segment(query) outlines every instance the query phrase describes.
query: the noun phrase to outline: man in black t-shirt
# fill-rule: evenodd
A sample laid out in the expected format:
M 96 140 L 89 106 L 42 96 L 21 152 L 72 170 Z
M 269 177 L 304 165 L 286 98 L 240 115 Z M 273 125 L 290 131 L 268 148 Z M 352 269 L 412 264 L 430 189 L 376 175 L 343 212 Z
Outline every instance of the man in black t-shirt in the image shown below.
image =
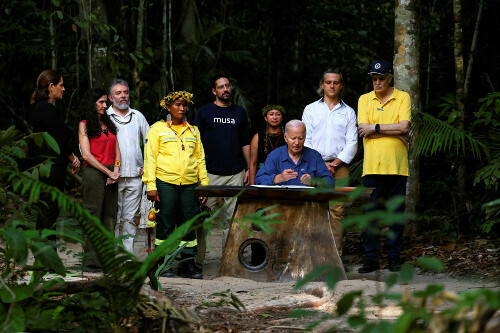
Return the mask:
M 245 169 L 249 163 L 250 139 L 250 129 L 246 111 L 243 107 L 233 104 L 231 99 L 232 89 L 229 76 L 224 74 L 218 74 L 212 78 L 212 92 L 215 96 L 215 101 L 200 108 L 195 117 L 195 125 L 199 128 L 205 153 L 205 159 L 210 185 L 241 186 L 247 182 L 248 174 Z M 236 202 L 231 198 L 224 198 L 227 209 L 223 210 L 221 218 L 224 222 L 223 241 L 224 246 L 230 226 Z M 204 230 L 200 228 L 198 235 L 198 255 L 196 263 L 202 269 L 206 248 Z M 218 205 L 217 198 L 208 198 L 207 205 L 212 211 L 216 210 Z

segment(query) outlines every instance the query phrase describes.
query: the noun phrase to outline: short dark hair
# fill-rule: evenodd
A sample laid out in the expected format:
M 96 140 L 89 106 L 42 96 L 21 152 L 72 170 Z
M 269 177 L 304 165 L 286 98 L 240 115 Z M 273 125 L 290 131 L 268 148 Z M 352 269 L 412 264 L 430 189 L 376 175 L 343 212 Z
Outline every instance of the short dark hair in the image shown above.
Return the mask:
M 216 81 L 220 79 L 221 78 L 225 78 L 230 82 L 231 82 L 231 78 L 230 77 L 227 73 L 221 72 L 220 72 L 213 76 L 212 75 L 211 82 L 212 88 L 216 89 Z
M 343 85 L 344 85 L 344 80 L 343 75 L 340 70 L 340 69 L 335 67 L 333 68 L 329 68 L 324 71 L 320 79 L 319 86 L 317 90 L 317 92 L 322 98 L 324 95 L 324 91 L 322 87 L 323 82 L 324 84 L 324 79 L 327 73 L 328 74 L 337 74 L 340 76 L 340 80 Z

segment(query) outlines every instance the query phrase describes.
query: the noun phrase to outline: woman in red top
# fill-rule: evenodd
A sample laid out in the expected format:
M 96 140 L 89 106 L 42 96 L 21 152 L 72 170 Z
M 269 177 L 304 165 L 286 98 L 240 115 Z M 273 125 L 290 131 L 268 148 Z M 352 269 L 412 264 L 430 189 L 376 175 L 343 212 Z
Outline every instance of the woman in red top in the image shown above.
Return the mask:
M 80 104 L 79 140 L 82 156 L 85 162 L 82 179 L 82 206 L 99 219 L 108 232 L 114 232 L 117 215 L 117 181 L 120 176 L 119 171 L 121 164 L 121 156 L 118 141 L 116 137 L 117 129 L 106 113 L 107 93 L 101 89 L 89 89 L 84 95 Z M 94 255 L 89 258 L 84 258 L 84 264 L 89 267 L 101 267 Z M 91 252 L 93 247 L 87 242 L 84 247 L 84 252 Z

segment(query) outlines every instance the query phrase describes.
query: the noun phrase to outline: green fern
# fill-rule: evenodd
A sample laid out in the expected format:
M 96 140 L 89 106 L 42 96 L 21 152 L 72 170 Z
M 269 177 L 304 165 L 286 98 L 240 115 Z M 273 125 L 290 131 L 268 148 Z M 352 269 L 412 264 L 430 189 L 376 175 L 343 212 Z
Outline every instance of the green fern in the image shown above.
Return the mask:
M 488 147 L 468 133 L 454 127 L 447 123 L 424 112 L 421 112 L 414 116 L 410 130 L 411 136 L 418 132 L 411 152 L 417 156 L 428 155 L 433 155 L 439 152 L 451 152 L 454 148 L 457 155 L 470 155 L 480 160 L 485 156 L 489 159 L 490 155 Z
M 58 204 L 59 208 L 68 212 L 75 218 L 82 227 L 87 239 L 95 248 L 96 256 L 102 267 L 103 273 L 102 285 L 108 290 L 109 300 L 112 311 L 110 320 L 114 323 L 115 330 L 119 329 L 121 320 L 128 317 L 131 310 L 137 306 L 139 291 L 148 276 L 152 288 L 157 289 L 158 283 L 152 268 L 159 259 L 172 252 L 178 248 L 179 240 L 188 232 L 199 225 L 197 216 L 179 228 L 160 246 L 142 262 L 137 261 L 134 256 L 127 252 L 119 240 L 115 239 L 114 235 L 104 228 L 99 220 L 59 190 L 38 180 L 38 174 L 51 169 L 44 164 L 36 167 L 28 171 L 22 172 L 17 169 L 16 158 L 24 158 L 24 150 L 13 148 L 25 145 L 26 141 L 30 138 L 40 145 L 45 142 L 57 152 L 58 146 L 48 134 L 37 133 L 23 137 L 20 133 L 12 127 L 5 131 L 0 131 L 0 180 L 6 190 L 3 196 L 7 197 L 9 193 L 25 198 L 26 202 L 9 216 L 4 216 L 4 228 L 1 235 L 7 237 L 10 243 L 9 247 L 14 253 L 13 259 L 18 258 L 25 263 L 23 254 L 27 254 L 27 245 L 18 250 L 15 242 L 24 238 L 20 232 L 19 226 L 24 225 L 23 212 L 37 202 L 41 193 L 46 193 Z M 40 241 L 36 240 L 30 247 L 35 255 L 35 264 L 26 268 L 33 271 L 31 285 L 38 285 L 46 271 L 50 268 L 60 275 L 65 275 L 65 269 L 54 248 Z M 42 240 L 53 233 L 66 237 L 53 230 L 42 230 L 40 236 Z M 207 224 L 212 220 L 207 219 Z

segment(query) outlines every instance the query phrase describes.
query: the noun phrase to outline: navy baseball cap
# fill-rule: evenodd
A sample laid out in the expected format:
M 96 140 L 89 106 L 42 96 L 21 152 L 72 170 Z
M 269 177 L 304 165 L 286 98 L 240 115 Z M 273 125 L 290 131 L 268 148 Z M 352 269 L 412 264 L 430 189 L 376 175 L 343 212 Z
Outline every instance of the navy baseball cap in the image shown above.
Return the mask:
M 371 75 L 373 74 L 386 75 L 388 74 L 393 75 L 393 73 L 392 64 L 385 60 L 377 60 L 372 63 L 371 68 L 369 74 Z

